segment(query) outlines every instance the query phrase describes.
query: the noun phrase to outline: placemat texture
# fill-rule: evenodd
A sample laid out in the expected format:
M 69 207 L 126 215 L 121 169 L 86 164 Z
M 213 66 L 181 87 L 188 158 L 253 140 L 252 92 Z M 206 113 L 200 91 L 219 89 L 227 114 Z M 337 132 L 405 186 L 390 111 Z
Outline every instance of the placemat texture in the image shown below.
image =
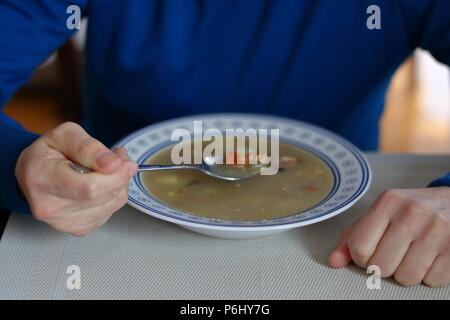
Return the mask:
M 0 243 L 0 299 L 450 299 L 450 287 L 432 289 L 423 285 L 407 288 L 398 285 L 390 279 L 381 279 L 381 289 L 369 290 L 366 284 L 369 274 L 353 265 L 344 269 L 336 270 L 326 266 L 326 260 L 340 231 L 362 215 L 379 192 L 387 188 L 420 187 L 450 170 L 450 156 L 417 156 L 369 154 L 369 158 L 374 172 L 374 178 L 370 192 L 350 210 L 332 219 L 310 226 L 256 240 L 222 240 L 199 235 L 141 213 L 128 206 L 119 211 L 107 224 L 95 232 L 83 238 L 77 238 L 53 230 L 44 224 L 22 215 L 12 214 Z M 68 290 L 67 281 L 70 276 L 66 268 L 74 264 L 80 268 L 81 289 Z

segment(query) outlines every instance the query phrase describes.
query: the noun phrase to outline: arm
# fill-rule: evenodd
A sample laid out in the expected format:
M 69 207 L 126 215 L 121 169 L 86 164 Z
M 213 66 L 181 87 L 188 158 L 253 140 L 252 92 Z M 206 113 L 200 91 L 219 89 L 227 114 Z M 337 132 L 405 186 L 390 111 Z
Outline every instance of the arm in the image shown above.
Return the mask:
M 418 27 L 414 35 L 413 39 L 415 47 L 420 47 L 428 51 L 439 61 L 450 66 L 450 3 L 445 0 L 425 0 L 417 1 L 413 1 L 414 4 L 420 3 L 419 13 L 415 13 L 413 19 L 417 19 L 416 23 Z
M 417 46 L 429 51 L 437 60 L 449 66 L 450 66 L 450 6 L 448 1 L 424 1 L 424 3 L 428 4 L 423 11 L 427 13 L 423 15 L 420 21 L 423 26 L 421 31 L 416 33 L 415 42 Z M 428 187 L 433 187 L 450 186 L 450 173 L 445 176 L 439 178 L 430 183 Z
M 338 268 L 344 267 L 352 261 L 363 269 L 373 264 L 379 267 L 383 278 L 394 276 L 396 281 L 405 286 L 415 285 L 423 282 L 432 287 L 448 285 L 450 281 L 450 187 L 450 174 L 433 182 L 429 186 L 433 188 L 388 190 L 381 194 L 361 219 L 348 229 L 342 233 L 336 248 L 329 257 L 329 265 Z M 411 36 L 412 48 L 421 47 L 431 52 L 435 58 L 450 66 L 450 0 L 406 0 L 399 3 L 407 19 L 403 22 L 412 32 Z
M 66 28 L 66 7 L 72 4 L 76 4 L 86 10 L 86 0 L 68 0 L 64 1 L 50 0 L 29 1 L 25 0 L 0 0 L 0 108 L 5 105 L 17 89 L 21 86 L 30 78 L 36 67 L 42 63 L 60 46 L 72 35 L 73 31 Z M 0 166 L 1 170 L 0 189 L 0 207 L 6 209 L 23 213 L 30 213 L 29 206 L 20 192 L 14 172 L 15 165 L 21 152 L 40 136 L 26 130 L 18 123 L 0 112 Z
M 77 236 L 85 235 L 105 223 L 110 216 L 126 204 L 128 197 L 128 180 L 137 172 L 137 164 L 127 159 L 127 151 L 121 147 L 113 152 L 97 140 L 89 136 L 77 123 L 65 123 L 39 137 L 32 133 L 26 131 L 17 123 L 2 114 L 0 118 L 0 167 L 2 171 L 2 178 L 0 182 L 0 206 L 7 209 L 31 214 L 37 219 L 45 222 L 55 229 Z M 34 68 L 41 63 L 73 33 L 66 27 L 67 9 L 69 5 L 77 4 L 86 11 L 86 0 L 0 0 L 0 42 L 2 46 L 0 53 L 0 105 L 4 104 L 11 96 L 16 88 L 23 84 L 30 76 Z M 92 169 L 90 174 L 78 174 L 68 167 L 72 160 Z
M 414 39 L 417 46 L 429 51 L 437 60 L 449 66 L 450 66 L 450 6 L 448 1 L 438 0 L 440 1 L 424 1 L 424 3 L 428 4 L 423 11 L 427 13 L 423 15 L 420 21 L 423 27 Z M 428 187 L 433 187 L 450 186 L 450 173 L 445 176 L 439 178 L 430 183 Z

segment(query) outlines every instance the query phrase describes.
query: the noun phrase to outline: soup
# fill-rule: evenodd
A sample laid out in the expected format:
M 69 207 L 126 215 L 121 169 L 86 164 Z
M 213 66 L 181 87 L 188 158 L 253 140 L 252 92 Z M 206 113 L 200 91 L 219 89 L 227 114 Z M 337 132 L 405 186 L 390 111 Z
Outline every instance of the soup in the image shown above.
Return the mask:
M 142 173 L 143 184 L 152 195 L 170 207 L 201 216 L 227 220 L 261 220 L 287 216 L 307 209 L 317 204 L 327 196 L 333 187 L 333 178 L 331 170 L 325 162 L 313 154 L 292 145 L 280 142 L 279 146 L 280 162 L 280 171 L 275 175 L 257 175 L 249 179 L 238 181 L 227 181 L 209 176 L 199 171 L 189 169 L 145 172 Z M 147 164 L 172 164 L 171 157 L 171 146 L 157 153 L 150 158 Z

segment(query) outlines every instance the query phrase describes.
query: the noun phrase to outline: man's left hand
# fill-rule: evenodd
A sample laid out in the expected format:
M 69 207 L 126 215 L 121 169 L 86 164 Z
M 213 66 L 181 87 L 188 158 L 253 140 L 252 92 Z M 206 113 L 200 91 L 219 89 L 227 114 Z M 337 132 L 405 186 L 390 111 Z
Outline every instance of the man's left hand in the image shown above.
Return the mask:
M 341 268 L 353 261 L 359 266 L 365 268 L 371 265 L 379 266 L 382 278 L 393 276 L 398 283 L 407 286 L 419 284 L 423 281 L 427 285 L 433 287 L 444 286 L 450 283 L 450 187 L 440 187 L 438 188 L 410 189 L 394 189 L 383 192 L 372 205 L 365 216 L 354 225 L 342 233 L 336 248 L 329 257 L 329 265 L 336 268 Z

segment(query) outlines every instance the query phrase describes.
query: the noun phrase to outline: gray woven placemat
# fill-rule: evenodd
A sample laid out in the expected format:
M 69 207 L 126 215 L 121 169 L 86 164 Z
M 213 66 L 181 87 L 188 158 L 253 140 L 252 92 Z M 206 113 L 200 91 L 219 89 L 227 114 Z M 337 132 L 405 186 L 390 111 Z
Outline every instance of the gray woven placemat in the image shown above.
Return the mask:
M 339 270 L 332 269 L 326 266 L 326 259 L 340 230 L 362 215 L 380 190 L 390 187 L 419 187 L 447 171 L 450 163 L 449 157 L 387 156 L 369 155 L 375 175 L 373 184 L 369 192 L 355 207 L 343 214 L 321 223 L 257 240 L 223 240 L 201 236 L 173 225 L 147 216 L 127 206 L 117 213 L 104 227 L 84 238 L 77 238 L 57 232 L 29 217 L 12 214 L 0 244 L 0 299 L 336 299 L 450 299 L 450 287 L 432 289 L 422 285 L 410 288 L 401 287 L 390 280 L 382 280 L 380 290 L 369 290 L 366 285 L 369 274 L 354 266 Z M 68 289 L 67 282 L 69 276 L 66 268 L 73 264 L 80 268 L 80 289 Z

